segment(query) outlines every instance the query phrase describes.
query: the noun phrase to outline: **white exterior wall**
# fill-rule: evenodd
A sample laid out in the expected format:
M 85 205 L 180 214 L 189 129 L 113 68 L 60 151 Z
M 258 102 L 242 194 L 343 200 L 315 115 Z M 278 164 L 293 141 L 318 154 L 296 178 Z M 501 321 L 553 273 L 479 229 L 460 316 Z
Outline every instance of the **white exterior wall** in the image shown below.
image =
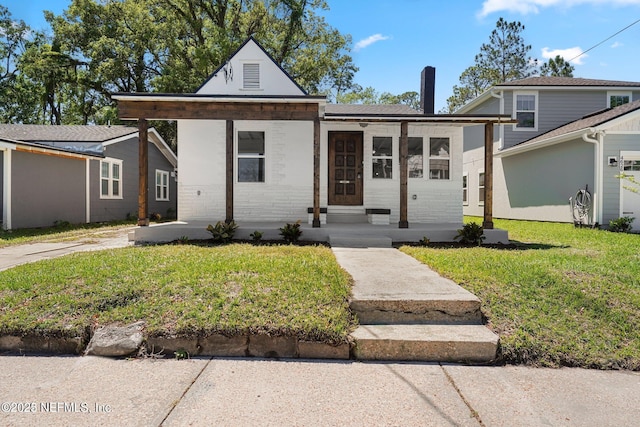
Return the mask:
M 188 120 L 179 120 L 178 125 L 179 151 L 178 186 L 178 219 L 182 221 L 199 220 L 217 221 L 225 219 L 226 175 L 225 155 L 226 133 L 226 123 L 222 121 Z
M 399 150 L 400 124 L 380 124 L 370 123 L 364 128 L 357 124 L 324 122 L 321 127 L 321 206 L 326 208 L 328 201 L 328 133 L 334 131 L 356 131 L 363 132 L 363 208 L 391 209 L 390 223 L 399 222 L 400 196 L 400 169 Z M 431 223 L 435 222 L 462 223 L 462 128 L 456 127 L 410 124 L 408 133 L 410 137 L 423 137 L 424 165 L 425 171 L 428 170 L 429 137 L 450 137 L 450 180 L 429 180 L 426 172 L 424 178 L 408 178 L 408 222 Z M 372 144 L 374 136 L 391 136 L 393 140 L 393 170 L 391 179 L 372 179 Z
M 249 40 L 226 65 L 228 74 L 230 69 L 232 75 L 227 74 L 225 79 L 224 69 L 214 75 L 198 90 L 198 94 L 231 95 L 240 95 L 255 96 L 268 95 L 289 96 L 304 95 L 303 91 L 289 78 L 283 78 L 283 71 L 265 53 L 253 40 Z M 246 63 L 260 64 L 260 88 L 248 90 L 243 88 L 243 66 Z
M 274 122 L 260 121 L 234 121 L 234 152 L 237 152 L 237 131 L 265 131 L 265 183 L 239 183 L 234 175 L 234 220 L 239 221 L 287 221 L 306 220 L 307 208 L 313 206 L 313 124 L 309 122 L 281 121 Z M 178 174 L 179 196 L 178 203 L 179 221 L 204 220 L 212 222 L 226 219 L 226 121 L 180 120 L 178 126 L 180 145 L 180 164 Z
M 236 145 L 238 131 L 265 131 L 265 183 L 238 183 L 236 178 L 234 185 L 234 218 L 238 221 L 267 221 L 290 222 L 300 220 L 305 223 L 307 219 L 307 208 L 313 206 L 313 122 L 284 121 L 266 122 L 234 121 Z

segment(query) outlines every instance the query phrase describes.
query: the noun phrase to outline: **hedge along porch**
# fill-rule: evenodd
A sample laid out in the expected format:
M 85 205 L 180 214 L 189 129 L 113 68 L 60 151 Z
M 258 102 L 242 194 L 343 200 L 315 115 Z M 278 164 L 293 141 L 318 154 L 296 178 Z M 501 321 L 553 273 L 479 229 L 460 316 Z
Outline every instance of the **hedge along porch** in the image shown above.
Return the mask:
M 403 106 L 354 106 L 327 104 L 325 97 L 309 96 L 283 71 L 253 39 L 249 39 L 195 94 L 115 94 L 121 119 L 138 119 L 142 144 L 147 119 L 178 120 L 180 219 L 187 221 L 224 219 L 287 221 L 306 217 L 307 207 L 311 207 L 313 228 L 321 227 L 321 209 L 336 207 L 380 208 L 388 210 L 400 228 L 408 228 L 410 221 L 431 221 L 410 208 L 408 191 L 430 195 L 437 184 L 441 189 L 440 198 L 452 201 L 449 211 L 433 202 L 432 210 L 442 210 L 442 216 L 458 222 L 462 222 L 462 175 L 460 166 L 462 149 L 461 126 L 484 125 L 491 147 L 493 124 L 510 123 L 510 117 L 498 115 L 433 115 L 433 76 L 424 92 L 432 94 L 423 104 L 424 114 Z M 388 138 L 390 145 L 385 155 L 377 158 L 390 166 L 390 175 L 383 185 L 371 185 L 373 147 L 377 138 Z M 139 225 L 147 225 L 146 188 L 145 175 L 140 176 Z M 488 194 L 485 227 L 492 228 L 491 207 Z M 241 78 L 229 79 L 230 69 L 243 70 Z M 441 143 L 441 153 L 430 151 L 434 140 Z M 144 170 L 145 152 L 140 150 L 140 171 Z M 420 160 L 421 167 L 411 167 L 410 162 Z M 415 138 L 422 138 L 417 150 Z

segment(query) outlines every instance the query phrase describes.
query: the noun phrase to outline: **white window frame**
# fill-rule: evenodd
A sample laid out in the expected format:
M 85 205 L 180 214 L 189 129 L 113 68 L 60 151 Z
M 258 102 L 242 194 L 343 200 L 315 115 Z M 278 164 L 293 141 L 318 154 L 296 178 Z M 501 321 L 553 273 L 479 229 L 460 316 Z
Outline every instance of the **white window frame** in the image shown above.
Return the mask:
M 267 183 L 267 159 L 268 143 L 267 145 L 268 136 L 267 131 L 263 128 L 257 129 L 247 128 L 245 129 L 238 129 L 235 133 L 235 173 L 235 183 L 240 184 L 263 184 Z M 263 134 L 264 150 L 264 154 L 242 154 L 239 152 L 240 134 L 242 132 L 258 132 Z M 264 168 L 262 181 L 240 181 L 240 166 L 239 168 L 240 159 L 263 159 L 263 166 Z
M 168 171 L 156 169 L 155 172 L 155 195 L 156 201 L 170 201 L 170 174 Z M 163 197 L 163 189 L 166 190 L 166 196 Z M 166 176 L 166 183 L 161 179 Z M 158 190 L 160 190 L 161 197 L 158 197 Z M 161 177 L 160 183 L 158 183 L 158 178 Z
M 451 138 L 445 136 L 439 137 L 434 136 L 429 138 L 429 146 L 428 167 L 429 173 L 428 171 L 428 176 L 430 180 L 451 180 L 451 153 L 450 155 L 451 147 Z M 448 178 L 432 177 L 431 168 L 431 160 L 438 160 L 442 161 L 446 160 L 448 164 Z M 448 142 L 449 152 L 447 156 L 442 156 L 438 155 L 432 156 L 431 153 L 431 144 L 433 139 L 446 139 Z
M 416 138 L 421 140 L 422 150 L 422 154 L 412 155 L 408 153 L 407 166 L 408 170 L 407 171 L 407 175 L 408 179 L 424 179 L 425 175 L 424 149 L 424 142 L 425 136 L 411 136 L 407 138 L 409 139 Z M 411 163 L 412 157 L 420 158 L 421 166 L 421 176 L 411 176 Z
M 607 108 L 611 108 L 611 98 L 614 97 L 628 97 L 628 102 L 626 103 L 629 103 L 633 101 L 632 96 L 632 92 L 630 91 L 608 91 L 607 94 Z M 619 105 L 623 105 L 625 104 L 621 104 Z
M 123 199 L 123 159 L 106 158 L 100 161 L 99 174 L 100 179 L 99 183 L 100 199 Z M 118 164 L 119 178 L 115 179 L 113 176 L 113 166 Z M 118 195 L 113 195 L 113 185 L 114 181 L 118 181 Z M 108 176 L 104 177 L 103 174 L 103 164 L 108 164 Z M 107 183 L 108 194 L 103 194 L 103 189 L 102 184 L 105 179 Z
M 371 161 L 372 168 L 371 175 L 372 179 L 390 180 L 394 178 L 394 169 L 395 169 L 393 160 L 394 146 L 394 140 L 393 136 L 385 135 L 374 135 L 371 140 L 372 158 L 372 163 Z M 385 155 L 376 154 L 374 150 L 374 140 L 377 138 L 389 138 L 391 142 L 391 155 L 383 154 Z M 373 164 L 380 160 L 381 161 L 391 161 L 391 176 L 387 177 L 383 176 L 373 176 L 374 170 L 375 170 Z
M 478 205 L 480 206 L 484 206 L 485 202 L 485 177 L 486 177 L 484 169 L 480 169 L 482 170 L 478 170 Z M 480 196 L 482 190 L 482 199 Z
M 248 61 L 242 63 L 242 90 L 261 90 L 261 65 L 259 61 Z
M 512 124 L 513 130 L 518 132 L 525 131 L 538 131 L 539 115 L 539 93 L 536 91 L 513 91 L 513 117 L 517 119 L 518 112 L 528 112 L 532 111 L 534 115 L 534 127 L 519 127 L 517 123 Z M 534 110 L 517 110 L 517 102 L 518 96 L 534 96 Z
M 467 172 L 463 172 L 462 179 L 462 196 L 463 206 L 468 206 L 469 204 L 469 173 Z

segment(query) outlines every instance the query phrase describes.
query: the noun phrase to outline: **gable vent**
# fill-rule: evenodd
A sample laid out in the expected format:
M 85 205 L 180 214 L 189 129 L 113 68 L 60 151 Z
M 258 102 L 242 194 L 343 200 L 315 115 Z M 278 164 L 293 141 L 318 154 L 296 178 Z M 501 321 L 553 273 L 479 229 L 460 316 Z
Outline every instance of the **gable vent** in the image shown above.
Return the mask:
M 243 89 L 260 89 L 260 69 L 258 63 L 244 63 L 243 66 Z

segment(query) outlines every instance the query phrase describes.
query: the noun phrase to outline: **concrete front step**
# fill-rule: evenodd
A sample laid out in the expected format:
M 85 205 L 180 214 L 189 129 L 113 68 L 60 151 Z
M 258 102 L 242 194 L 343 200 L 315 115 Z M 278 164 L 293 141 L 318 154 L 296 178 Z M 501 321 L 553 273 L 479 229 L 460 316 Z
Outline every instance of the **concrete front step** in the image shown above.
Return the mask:
M 496 359 L 499 337 L 484 326 L 480 325 L 361 325 L 351 335 L 355 342 L 354 357 L 360 360 L 417 361 L 430 362 L 458 362 L 489 363 Z
M 478 325 L 482 324 L 481 301 L 474 296 L 467 297 L 454 296 L 449 298 L 445 295 L 434 295 L 430 298 L 412 299 L 391 298 L 387 299 L 351 299 L 350 308 L 356 315 L 360 324 L 438 324 L 459 325 L 463 324 Z
M 392 248 L 392 238 L 382 236 L 381 237 L 377 237 L 354 235 L 350 235 L 346 233 L 339 235 L 329 235 L 329 243 L 332 248 Z

